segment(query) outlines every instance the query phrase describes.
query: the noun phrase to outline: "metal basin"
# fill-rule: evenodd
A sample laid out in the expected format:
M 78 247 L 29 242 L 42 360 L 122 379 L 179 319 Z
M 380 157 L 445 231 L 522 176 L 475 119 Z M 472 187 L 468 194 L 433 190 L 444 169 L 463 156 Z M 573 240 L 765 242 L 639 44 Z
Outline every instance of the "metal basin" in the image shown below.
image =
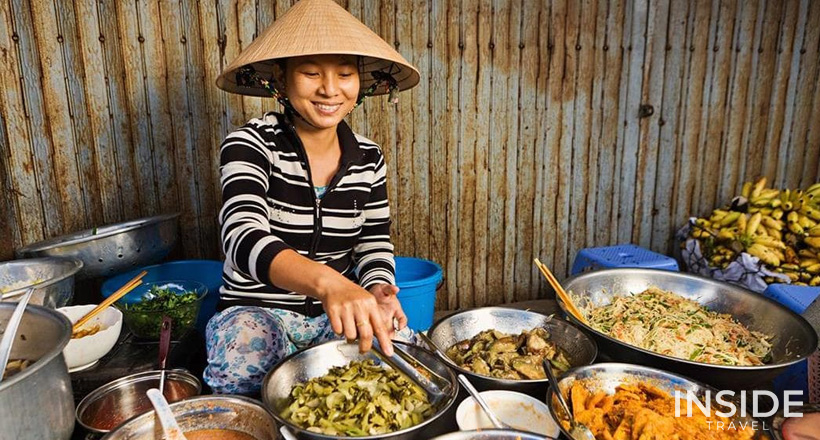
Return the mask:
M 128 419 L 152 410 L 152 406 L 146 394 L 147 390 L 154 388 L 159 388 L 160 370 L 153 370 L 134 374 L 112 381 L 98 388 L 87 395 L 77 406 L 76 417 L 78 424 L 89 432 L 95 434 L 105 434 L 115 429 Z M 166 379 L 163 394 L 168 402 L 172 403 L 198 395 L 201 390 L 201 385 L 198 379 L 187 371 L 182 369 L 166 370 Z
M 23 359 L 36 360 L 28 368 L 0 382 L 0 426 L 2 430 L 1 438 L 36 440 L 70 439 L 74 426 L 74 404 L 70 378 L 62 353 L 70 338 L 72 325 L 65 316 L 51 309 L 29 304 L 26 309 L 12 347 L 11 359 Z M 15 307 L 15 303 L 0 303 L 0 328 L 4 329 Z
M 36 285 L 29 304 L 40 305 L 51 308 L 58 308 L 68 305 L 73 297 L 74 291 L 74 276 L 84 266 L 81 261 L 69 258 L 33 258 L 0 263 L 0 290 L 6 290 L 2 295 L 2 301 L 17 302 L 31 285 Z
M 447 434 L 433 438 L 432 440 L 539 440 L 552 439 L 552 437 L 545 437 L 525 432 L 509 430 L 481 430 L 479 431 L 461 431 Z
M 18 258 L 51 256 L 56 257 L 72 257 L 81 260 L 84 264 L 83 269 L 77 274 L 78 278 L 108 277 L 134 268 L 157 263 L 166 256 L 177 242 L 178 234 L 178 213 L 138 219 L 90 229 L 45 240 L 17 249 L 15 253 Z
M 550 335 L 550 340 L 566 352 L 572 366 L 577 366 L 591 364 L 597 356 L 597 347 L 592 339 L 577 328 L 564 320 L 529 311 L 502 307 L 486 307 L 476 309 L 461 311 L 444 318 L 433 325 L 427 334 L 439 348 L 444 351 L 458 342 L 471 338 L 483 331 L 492 329 L 511 334 L 518 334 L 539 327 L 546 328 Z M 480 375 L 457 366 L 450 358 L 444 356 L 443 361 L 454 370 L 467 376 L 478 390 L 507 389 L 526 393 L 540 399 L 546 391 L 549 379 L 527 380 L 509 380 Z
M 701 402 L 705 402 L 706 390 L 711 391 L 710 396 L 711 407 L 714 412 L 718 406 L 716 399 L 717 390 L 698 382 L 664 371 L 652 368 L 635 365 L 616 363 L 600 363 L 571 369 L 559 377 L 557 386 L 569 402 L 569 391 L 576 380 L 583 380 L 592 393 L 602 391 L 608 394 L 614 394 L 618 385 L 625 384 L 633 384 L 639 382 L 646 382 L 668 392 L 674 398 L 676 389 L 685 395 L 689 390 L 696 395 Z M 562 433 L 568 438 L 572 438 L 560 422 L 566 420 L 565 414 L 555 394 L 555 386 L 549 388 L 546 400 L 554 419 L 558 421 Z M 735 402 L 738 416 L 732 419 L 737 423 L 743 423 L 756 429 L 755 439 L 768 439 L 763 423 L 748 416 L 742 418 L 740 408 Z M 681 407 L 682 416 L 686 416 L 686 397 L 681 397 Z M 694 404 L 693 411 L 698 411 Z M 723 399 L 731 400 L 728 396 Z
M 593 334 L 603 353 L 609 356 L 612 360 L 650 366 L 692 377 L 722 389 L 750 389 L 757 385 L 770 381 L 783 372 L 791 365 L 804 359 L 814 352 L 818 344 L 817 334 L 805 319 L 780 304 L 761 295 L 738 286 L 686 273 L 644 269 L 612 269 L 588 273 L 571 279 L 564 283 L 564 288 L 579 301 L 580 306 L 586 305 L 601 306 L 610 303 L 614 296 L 641 292 L 652 286 L 669 291 L 695 301 L 711 310 L 729 314 L 746 327 L 772 336 L 772 362 L 759 366 L 730 366 L 702 363 L 663 355 L 624 343 L 578 322 L 570 316 L 571 320 Z M 564 304 L 559 300 L 560 307 L 568 314 Z
M 279 416 L 286 403 L 293 385 L 327 374 L 331 367 L 347 365 L 351 361 L 369 359 L 368 354 L 359 353 L 357 344 L 352 344 L 341 340 L 328 342 L 299 351 L 286 358 L 266 375 L 262 388 L 262 397 L 266 407 L 270 409 L 278 424 L 287 426 L 298 439 L 334 439 L 339 437 L 325 435 L 305 430 Z M 441 417 L 452 405 L 458 393 L 458 384 L 452 371 L 432 353 L 422 348 L 394 341 L 395 344 L 400 346 L 435 372 L 449 381 L 453 386 L 446 388 L 447 397 L 434 415 L 415 426 L 388 434 L 369 436 L 356 436 L 356 440 L 389 439 L 426 439 L 430 437 L 424 431 L 440 421 Z
M 169 405 L 183 432 L 205 429 L 229 429 L 247 434 L 258 440 L 273 440 L 277 438 L 275 422 L 271 414 L 259 403 L 249 398 L 238 396 L 212 396 L 196 397 Z M 130 420 L 114 431 L 102 438 L 105 440 L 162 440 L 164 437 L 159 425 L 155 412 L 152 411 Z

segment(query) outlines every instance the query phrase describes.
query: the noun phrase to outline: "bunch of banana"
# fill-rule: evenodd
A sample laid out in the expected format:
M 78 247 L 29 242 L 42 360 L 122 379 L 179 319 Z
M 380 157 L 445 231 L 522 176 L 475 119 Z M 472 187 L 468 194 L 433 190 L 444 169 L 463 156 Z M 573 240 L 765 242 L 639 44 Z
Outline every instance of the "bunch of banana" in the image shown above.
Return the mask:
M 820 286 L 820 182 L 804 190 L 766 188 L 767 181 L 765 177 L 753 182 L 745 182 L 742 187 L 740 203 L 733 203 L 732 208 L 715 209 L 708 218 L 697 219 L 689 235 L 702 242 L 705 255 L 714 267 L 725 267 L 743 251 L 757 257 L 772 270 L 787 275 L 793 284 Z M 767 282 L 778 282 L 777 278 L 767 277 Z

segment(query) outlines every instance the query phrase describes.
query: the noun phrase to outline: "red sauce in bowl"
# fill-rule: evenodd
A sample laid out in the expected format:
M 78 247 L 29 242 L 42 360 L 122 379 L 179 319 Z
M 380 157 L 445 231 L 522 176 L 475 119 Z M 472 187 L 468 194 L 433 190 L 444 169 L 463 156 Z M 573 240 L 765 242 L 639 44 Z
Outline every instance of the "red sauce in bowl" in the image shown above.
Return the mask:
M 198 430 L 186 432 L 184 434 L 187 440 L 256 440 L 256 438 L 248 434 L 234 430 L 222 429 L 201 429 L 203 430 Z

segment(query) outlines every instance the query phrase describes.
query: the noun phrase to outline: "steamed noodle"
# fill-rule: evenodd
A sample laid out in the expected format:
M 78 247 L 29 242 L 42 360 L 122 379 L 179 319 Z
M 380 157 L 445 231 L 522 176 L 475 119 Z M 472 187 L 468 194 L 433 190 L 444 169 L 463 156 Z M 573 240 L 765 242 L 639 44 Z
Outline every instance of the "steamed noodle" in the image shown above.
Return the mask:
M 615 297 L 610 304 L 600 307 L 584 307 L 583 312 L 593 328 L 628 344 L 669 356 L 703 363 L 739 366 L 762 365 L 771 359 L 771 336 L 755 331 L 751 331 L 728 315 L 709 310 L 697 303 L 674 293 L 652 287 L 636 295 Z

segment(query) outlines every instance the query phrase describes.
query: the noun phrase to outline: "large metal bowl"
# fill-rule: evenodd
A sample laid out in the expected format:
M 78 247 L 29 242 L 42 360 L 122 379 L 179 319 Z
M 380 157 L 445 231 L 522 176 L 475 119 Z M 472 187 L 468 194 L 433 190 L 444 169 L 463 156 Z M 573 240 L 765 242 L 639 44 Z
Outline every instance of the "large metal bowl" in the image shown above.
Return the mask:
M 11 351 L 11 359 L 26 359 L 35 361 L 26 369 L 0 382 L 0 438 L 36 440 L 67 440 L 71 438 L 74 425 L 74 403 L 70 377 L 62 352 L 71 337 L 71 324 L 66 316 L 54 310 L 38 306 L 28 305 L 21 320 Z M 0 302 L 0 330 L 5 328 L 17 304 Z
M 254 400 L 239 396 L 221 396 L 211 395 L 191 398 L 170 405 L 171 410 L 181 429 L 185 432 L 209 429 L 228 429 L 247 434 L 258 440 L 273 440 L 277 438 L 276 427 L 273 417 L 261 404 Z M 151 411 L 138 417 L 131 419 L 114 431 L 105 436 L 102 440 L 161 440 L 165 438 L 160 427 L 155 411 Z
M 332 367 L 344 366 L 352 361 L 369 359 L 370 354 L 359 354 L 358 345 L 340 340 L 323 343 L 297 352 L 289 356 L 266 375 L 262 388 L 262 397 L 266 407 L 270 409 L 279 424 L 284 425 L 299 439 L 335 439 L 339 437 L 325 435 L 305 430 L 278 415 L 284 408 L 293 386 L 313 378 L 327 374 Z M 403 440 L 429 438 L 428 430 L 435 423 L 442 423 L 441 417 L 452 405 L 458 393 L 458 386 L 454 373 L 432 353 L 422 348 L 395 341 L 394 342 L 436 373 L 449 381 L 452 386 L 445 388 L 447 396 L 435 414 L 418 425 L 388 434 L 369 436 L 356 436 L 356 440 L 390 439 Z
M 36 286 L 29 303 L 52 308 L 58 308 L 69 304 L 73 296 L 74 290 L 74 276 L 84 266 L 80 260 L 65 258 L 33 258 L 0 263 L 0 291 L 3 291 L 1 301 L 17 302 L 31 286 Z
M 570 319 L 593 334 L 602 351 L 614 361 L 650 366 L 674 372 L 697 379 L 719 388 L 738 389 L 750 389 L 759 384 L 770 381 L 792 365 L 810 356 L 818 346 L 818 336 L 809 323 L 800 316 L 776 302 L 756 293 L 734 285 L 685 273 L 645 269 L 612 269 L 588 273 L 571 279 L 564 283 L 564 287 L 582 307 L 588 304 L 596 307 L 609 304 L 614 296 L 641 292 L 652 286 L 669 291 L 695 301 L 711 310 L 729 314 L 746 327 L 772 336 L 772 362 L 759 366 L 731 366 L 708 364 L 663 355 L 627 344 L 604 334 L 576 320 L 570 315 Z M 559 305 L 568 316 L 565 304 L 559 300 Z
M 51 256 L 52 257 L 72 257 L 81 260 L 84 264 L 83 269 L 77 274 L 78 278 L 108 277 L 138 267 L 154 264 L 162 260 L 171 250 L 178 240 L 178 213 L 139 219 L 90 229 L 45 240 L 17 249 L 15 253 L 18 258 Z
M 557 387 L 569 402 L 569 392 L 575 381 L 582 380 L 592 393 L 602 391 L 608 394 L 615 394 L 617 386 L 624 384 L 634 384 L 640 382 L 646 382 L 668 392 L 673 398 L 677 389 L 681 394 L 681 416 L 685 418 L 687 409 L 686 397 L 689 390 L 696 395 L 700 401 L 705 403 L 706 391 L 710 391 L 711 410 L 715 411 L 719 408 L 716 396 L 717 390 L 698 382 L 664 371 L 652 368 L 634 365 L 617 363 L 600 363 L 592 365 L 574 368 L 569 370 L 559 377 Z M 757 431 L 755 439 L 768 439 L 763 423 L 748 416 L 742 416 L 739 404 L 733 401 L 737 416 L 732 419 L 737 424 L 743 423 L 743 426 L 750 426 Z M 546 397 L 550 411 L 556 421 L 565 421 L 567 418 L 555 394 L 556 390 L 555 386 L 551 386 Z M 568 438 L 572 438 L 560 422 L 559 425 L 562 433 Z M 699 411 L 697 406 L 693 404 L 693 411 Z M 722 399 L 731 400 L 728 395 Z
M 525 310 L 501 307 L 486 307 L 458 312 L 442 319 L 434 324 L 428 332 L 428 336 L 440 349 L 445 351 L 459 341 L 469 339 L 483 331 L 492 329 L 511 334 L 518 334 L 542 326 L 549 332 L 551 341 L 566 352 L 572 366 L 577 366 L 591 364 L 597 356 L 597 346 L 592 339 L 577 328 L 564 320 Z M 476 388 L 480 390 L 504 389 L 523 392 L 539 398 L 545 394 L 548 384 L 548 379 L 528 380 L 513 380 L 496 378 L 477 374 L 460 367 L 448 357 L 443 356 L 442 360 L 454 370 L 467 376 Z

